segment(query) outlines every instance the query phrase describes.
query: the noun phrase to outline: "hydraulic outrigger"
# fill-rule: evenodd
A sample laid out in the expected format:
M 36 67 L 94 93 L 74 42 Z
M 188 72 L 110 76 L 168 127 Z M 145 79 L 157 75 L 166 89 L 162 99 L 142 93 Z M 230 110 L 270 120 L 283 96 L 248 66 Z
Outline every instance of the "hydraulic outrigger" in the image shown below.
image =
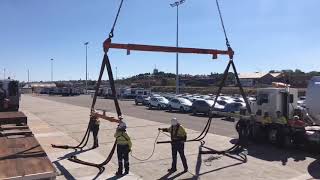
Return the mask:
M 223 87 L 229 71 L 231 65 L 235 74 L 236 80 L 240 89 L 241 94 L 245 100 L 246 106 L 249 113 L 251 114 L 251 110 L 245 94 L 241 85 L 239 79 L 233 60 L 234 52 L 231 47 L 228 40 L 223 23 L 218 1 L 216 1 L 220 16 L 222 25 L 225 35 L 227 47 L 227 50 L 206 49 L 192 48 L 187 48 L 179 47 L 181 48 L 166 46 L 160 46 L 136 44 L 124 44 L 112 43 L 112 39 L 114 35 L 114 29 L 124 0 L 121 0 L 119 8 L 108 38 L 104 41 L 103 45 L 104 51 L 104 55 L 97 84 L 95 88 L 95 92 L 92 103 L 91 110 L 91 114 L 95 112 L 95 105 L 99 88 L 101 83 L 103 73 L 106 67 L 112 92 L 112 95 L 116 109 L 118 117 L 110 117 L 103 114 L 98 114 L 98 117 L 109 121 L 119 123 L 122 119 L 122 115 L 121 111 L 116 94 L 116 90 L 111 66 L 108 54 L 109 49 L 126 49 L 129 56 L 131 50 L 138 51 L 160 52 L 175 53 L 182 53 L 205 54 L 212 55 L 213 59 L 215 59 L 220 55 L 228 55 L 230 59 L 226 69 L 225 69 L 223 78 L 221 82 L 212 108 L 214 107 L 217 102 L 217 99 L 220 94 Z M 246 127 L 248 123 L 240 120 L 237 125 L 237 130 L 239 134 L 239 141 L 232 147 L 226 150 L 222 151 L 218 151 L 204 146 L 204 142 L 203 140 L 209 131 L 210 127 L 213 117 L 212 113 L 211 113 L 205 127 L 198 137 L 197 137 L 186 142 L 195 141 L 200 141 L 202 145 L 201 147 L 208 149 L 199 153 L 206 154 L 224 154 L 230 157 L 233 157 L 228 153 L 237 153 L 242 158 L 238 160 L 246 161 L 246 155 L 240 155 L 243 148 L 246 144 L 246 135 L 247 137 Z M 99 168 L 102 172 L 104 170 L 104 166 L 110 161 L 115 150 L 116 142 L 115 142 L 111 151 L 105 161 L 99 164 L 82 161 L 75 156 L 72 156 L 69 160 L 74 162 Z M 69 148 L 76 149 L 80 148 L 81 149 L 85 147 L 88 141 L 90 134 L 89 124 L 87 130 L 81 142 L 76 146 L 71 146 L 65 145 L 61 146 L 57 145 L 52 145 L 53 147 L 58 148 L 63 148 L 67 149 Z M 169 143 L 172 141 L 164 141 L 162 142 L 156 142 L 159 143 Z

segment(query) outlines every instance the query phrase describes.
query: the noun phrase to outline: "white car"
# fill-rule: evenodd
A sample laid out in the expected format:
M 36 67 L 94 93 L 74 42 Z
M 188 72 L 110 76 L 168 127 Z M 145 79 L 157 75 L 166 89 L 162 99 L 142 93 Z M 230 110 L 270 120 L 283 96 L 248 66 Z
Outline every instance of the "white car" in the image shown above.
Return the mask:
M 151 97 L 149 101 L 149 109 L 153 109 L 151 108 L 155 107 L 160 110 L 161 109 L 166 109 L 168 106 L 169 101 L 164 97 L 157 96 L 155 97 Z
M 168 108 L 170 112 L 174 109 L 175 110 L 180 110 L 180 112 L 187 112 L 191 110 L 192 102 L 190 100 L 183 98 L 173 98 L 169 103 Z

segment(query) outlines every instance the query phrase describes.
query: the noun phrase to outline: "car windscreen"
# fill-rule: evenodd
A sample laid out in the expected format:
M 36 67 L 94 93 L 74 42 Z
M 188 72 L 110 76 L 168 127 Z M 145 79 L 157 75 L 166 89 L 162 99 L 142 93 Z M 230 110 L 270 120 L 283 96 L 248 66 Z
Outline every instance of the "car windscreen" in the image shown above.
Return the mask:
M 182 103 L 190 103 L 190 101 L 186 99 L 181 98 L 181 99 L 178 100 Z

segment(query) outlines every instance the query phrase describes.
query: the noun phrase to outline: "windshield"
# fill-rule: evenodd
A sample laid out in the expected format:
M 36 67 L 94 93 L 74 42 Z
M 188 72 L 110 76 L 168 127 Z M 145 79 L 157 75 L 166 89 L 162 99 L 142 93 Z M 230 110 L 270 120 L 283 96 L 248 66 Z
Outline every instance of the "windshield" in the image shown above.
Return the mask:
M 181 103 L 190 103 L 190 101 L 186 99 L 180 98 L 182 99 L 179 99 Z
M 161 102 L 162 102 L 166 100 L 165 98 L 156 98 Z

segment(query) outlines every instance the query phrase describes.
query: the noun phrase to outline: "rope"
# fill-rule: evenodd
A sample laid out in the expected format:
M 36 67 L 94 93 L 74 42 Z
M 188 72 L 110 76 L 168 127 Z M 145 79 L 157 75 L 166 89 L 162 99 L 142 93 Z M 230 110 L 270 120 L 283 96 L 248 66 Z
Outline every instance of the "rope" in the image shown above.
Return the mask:
M 153 147 L 152 153 L 148 157 L 143 159 L 141 158 L 139 158 L 133 155 L 131 150 L 130 155 L 135 159 L 139 161 L 146 161 L 150 159 L 154 154 L 155 150 L 155 147 L 157 143 L 156 143 L 159 137 L 160 133 L 160 131 L 159 131 L 156 137 L 154 142 Z
M 123 2 L 123 0 L 121 0 L 121 2 L 118 9 L 117 14 L 114 21 L 113 25 L 109 34 L 109 38 L 113 38 L 114 34 L 114 29 L 116 25 L 122 6 Z
M 224 24 L 223 18 L 222 15 L 220 8 L 220 6 L 218 0 L 216 0 L 216 3 L 219 14 L 220 19 L 224 34 L 226 42 L 227 47 L 228 47 L 229 49 L 230 45 L 226 31 Z

